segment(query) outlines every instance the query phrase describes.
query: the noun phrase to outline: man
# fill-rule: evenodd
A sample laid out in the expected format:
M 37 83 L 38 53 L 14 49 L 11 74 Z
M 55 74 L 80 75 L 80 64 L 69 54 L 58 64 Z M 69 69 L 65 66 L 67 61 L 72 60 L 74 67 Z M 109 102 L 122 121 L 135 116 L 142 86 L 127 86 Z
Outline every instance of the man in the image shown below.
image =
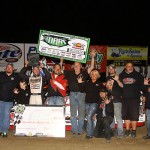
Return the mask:
M 110 64 L 108 67 L 108 76 L 106 78 L 107 84 L 106 82 L 106 87 L 110 93 L 111 93 L 113 97 L 114 109 L 114 113 L 117 123 L 117 136 L 118 138 L 122 138 L 123 134 L 123 127 L 122 112 L 121 114 L 122 110 L 122 89 L 123 85 L 120 81 L 118 75 L 116 73 L 116 66 L 114 64 Z M 114 127 L 112 128 L 115 128 L 115 119 L 112 124 L 110 124 Z
M 9 63 L 6 65 L 5 72 L 0 72 L 0 128 L 1 136 L 3 137 L 7 137 L 9 128 L 10 126 L 10 112 L 13 105 L 14 98 L 14 94 L 13 90 L 18 86 L 20 78 L 19 77 L 15 72 L 14 74 L 14 67 L 12 63 Z
M 136 136 L 137 120 L 138 122 L 139 116 L 139 111 L 140 101 L 141 91 L 144 83 L 144 79 L 140 73 L 135 70 L 132 62 L 127 62 L 125 65 L 125 69 L 121 72 L 119 76 L 120 80 L 123 84 L 122 108 L 122 117 L 125 122 L 126 128 L 126 132 L 125 130 L 124 136 L 126 137 L 130 135 L 131 135 L 132 138 L 135 138 Z M 130 125 L 131 123 L 132 131 L 130 131 L 130 130 Z
M 66 80 L 64 75 L 62 74 L 61 65 L 59 64 L 55 64 L 53 68 L 53 72 L 52 72 L 48 81 L 48 95 L 46 100 L 46 104 L 51 105 L 65 105 L 65 101 L 64 98 L 66 95 L 66 90 L 68 85 L 68 81 Z
M 31 94 L 29 102 L 30 105 L 42 105 L 43 101 L 43 88 L 45 82 L 46 84 L 46 82 L 49 77 L 49 73 L 46 68 L 45 69 L 41 63 L 40 62 L 40 66 L 32 66 L 34 67 L 28 66 L 28 62 L 26 62 L 25 67 L 22 68 L 20 72 L 20 75 L 22 79 L 26 80 L 30 87 Z
M 80 135 L 82 134 L 83 130 L 84 121 L 85 117 L 85 93 L 82 93 L 79 91 L 78 82 L 77 78 L 82 77 L 84 82 L 85 81 L 86 81 L 90 72 L 91 72 L 94 67 L 94 58 L 96 54 L 96 53 L 93 49 L 91 52 L 91 64 L 89 68 L 84 70 L 82 70 L 82 66 L 80 62 L 75 62 L 73 66 L 74 71 L 66 70 L 64 72 L 66 79 L 67 77 L 70 93 L 69 97 L 70 101 L 70 105 L 71 119 L 72 130 L 71 128 L 73 134 Z

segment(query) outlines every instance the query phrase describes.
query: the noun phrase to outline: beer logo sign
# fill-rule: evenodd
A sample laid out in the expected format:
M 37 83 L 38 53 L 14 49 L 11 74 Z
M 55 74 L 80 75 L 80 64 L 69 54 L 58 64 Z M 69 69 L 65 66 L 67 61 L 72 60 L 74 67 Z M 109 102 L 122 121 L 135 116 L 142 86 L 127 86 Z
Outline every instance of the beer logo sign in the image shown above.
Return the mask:
M 8 62 L 12 62 L 12 63 L 16 62 L 20 59 L 22 55 L 22 51 L 18 46 L 11 44 L 0 43 L 0 66 L 5 66 Z

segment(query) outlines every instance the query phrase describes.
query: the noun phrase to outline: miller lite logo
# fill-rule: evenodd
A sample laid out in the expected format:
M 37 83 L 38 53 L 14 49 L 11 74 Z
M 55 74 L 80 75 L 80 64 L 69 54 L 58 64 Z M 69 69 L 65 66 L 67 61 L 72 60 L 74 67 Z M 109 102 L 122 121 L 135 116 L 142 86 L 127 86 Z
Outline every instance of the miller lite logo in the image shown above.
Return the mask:
M 20 59 L 22 55 L 22 51 L 18 46 L 11 44 L 4 43 L 0 43 L 0 66 L 5 66 L 8 62 L 12 62 L 12 63 L 16 62 Z

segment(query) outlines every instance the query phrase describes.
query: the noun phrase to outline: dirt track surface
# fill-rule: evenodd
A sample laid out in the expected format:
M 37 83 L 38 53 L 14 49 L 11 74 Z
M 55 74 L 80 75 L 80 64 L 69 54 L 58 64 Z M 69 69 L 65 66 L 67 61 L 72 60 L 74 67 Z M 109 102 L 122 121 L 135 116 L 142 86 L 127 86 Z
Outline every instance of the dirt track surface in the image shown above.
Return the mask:
M 108 150 L 149 150 L 150 148 L 150 140 L 145 140 L 141 138 L 146 134 L 146 127 L 144 126 L 142 127 L 138 127 L 137 132 L 137 136 L 134 140 L 130 137 L 121 139 L 122 140 L 115 138 L 117 137 L 113 137 L 110 143 L 106 143 L 105 139 L 101 138 L 94 138 L 89 140 L 85 139 L 85 133 L 81 136 L 79 136 L 73 137 L 70 131 L 66 131 L 66 137 L 64 138 L 41 137 L 22 137 L 14 136 L 14 131 L 12 130 L 11 129 L 7 138 L 4 138 L 0 137 L 0 150 L 103 150 L 101 149 Z

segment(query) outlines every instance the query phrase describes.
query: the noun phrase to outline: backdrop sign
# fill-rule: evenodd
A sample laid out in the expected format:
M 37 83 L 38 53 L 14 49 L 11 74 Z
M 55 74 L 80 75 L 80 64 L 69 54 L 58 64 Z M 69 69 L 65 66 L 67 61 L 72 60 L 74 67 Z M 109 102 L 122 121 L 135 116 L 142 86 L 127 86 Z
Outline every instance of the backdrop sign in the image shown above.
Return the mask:
M 57 58 L 61 58 L 61 57 L 67 60 L 76 61 L 83 63 L 86 63 L 88 50 L 89 49 L 90 39 L 90 38 L 83 37 L 71 35 L 60 33 L 52 32 L 50 31 L 40 30 L 38 45 L 38 47 L 37 52 L 41 55 Z
M 110 63 L 114 63 L 117 66 L 124 66 L 126 61 L 130 61 L 129 60 L 133 61 L 135 65 L 140 66 L 138 65 L 143 65 L 143 66 L 147 64 L 148 47 L 140 46 L 108 46 L 107 51 L 107 65 L 112 64 Z
M 56 107 L 46 106 L 26 106 L 24 111 L 22 115 L 22 118 L 18 124 L 16 124 L 15 133 L 16 136 L 31 136 L 56 137 L 65 137 L 65 110 L 63 106 Z
M 14 43 L 0 43 L 0 71 L 4 71 L 7 63 L 10 62 L 14 64 L 14 67 L 18 73 L 21 70 L 24 65 L 24 44 Z

